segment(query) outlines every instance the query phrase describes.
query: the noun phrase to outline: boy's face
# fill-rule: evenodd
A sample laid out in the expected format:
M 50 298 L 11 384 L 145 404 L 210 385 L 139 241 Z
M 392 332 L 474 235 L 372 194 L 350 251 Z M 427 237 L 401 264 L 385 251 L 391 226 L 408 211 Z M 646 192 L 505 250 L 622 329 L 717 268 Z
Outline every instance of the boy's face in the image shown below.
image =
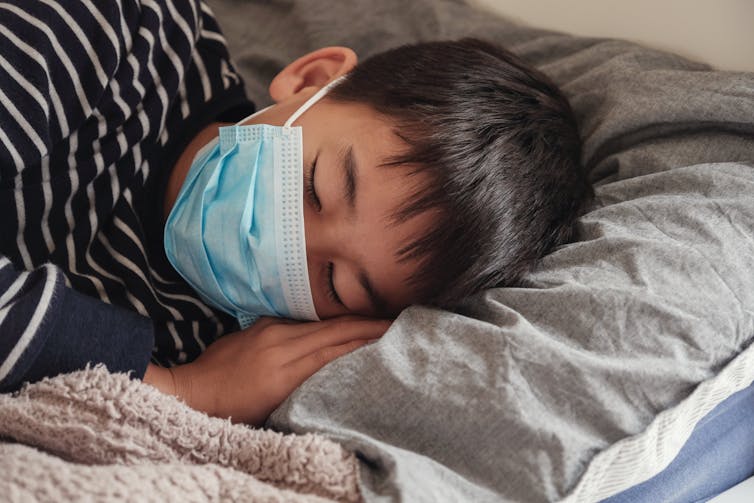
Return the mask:
M 434 222 L 430 214 L 423 214 L 399 224 L 393 223 L 392 214 L 412 195 L 418 178 L 407 176 L 403 169 L 380 166 L 391 156 L 400 153 L 406 146 L 392 131 L 392 124 L 365 105 L 336 103 L 324 97 L 299 117 L 293 125 L 302 127 L 304 156 L 304 215 L 308 270 L 313 299 L 317 314 L 323 319 L 348 313 L 379 316 L 395 313 L 412 303 L 414 293 L 409 289 L 407 279 L 418 269 L 417 261 L 399 262 L 397 252 Z M 282 126 L 287 118 L 318 89 L 312 87 L 302 89 L 296 94 L 249 120 L 245 124 L 261 123 Z

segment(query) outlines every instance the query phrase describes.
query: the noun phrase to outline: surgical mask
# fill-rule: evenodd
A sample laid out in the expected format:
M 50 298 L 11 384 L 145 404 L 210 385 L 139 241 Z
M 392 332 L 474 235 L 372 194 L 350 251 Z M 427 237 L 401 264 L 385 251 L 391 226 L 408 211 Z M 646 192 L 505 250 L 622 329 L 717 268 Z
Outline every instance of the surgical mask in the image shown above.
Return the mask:
M 165 251 L 170 263 L 207 303 L 236 317 L 243 329 L 261 315 L 318 321 L 311 293 L 307 264 L 303 209 L 303 155 L 302 128 L 291 126 L 295 120 L 328 92 L 337 80 L 321 89 L 292 114 L 282 127 L 261 124 L 241 125 L 264 109 L 232 126 L 219 128 L 219 136 L 199 151 L 195 157 L 166 223 L 164 234 Z

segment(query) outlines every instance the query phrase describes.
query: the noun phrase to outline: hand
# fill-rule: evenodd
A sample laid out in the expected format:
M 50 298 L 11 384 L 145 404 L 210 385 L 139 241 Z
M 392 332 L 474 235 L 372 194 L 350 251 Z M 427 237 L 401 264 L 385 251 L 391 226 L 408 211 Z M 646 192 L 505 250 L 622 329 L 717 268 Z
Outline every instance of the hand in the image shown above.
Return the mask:
M 346 316 L 318 322 L 297 322 L 273 318 L 262 318 L 249 328 L 222 337 L 209 346 L 194 362 L 169 369 L 162 369 L 150 364 L 144 380 L 164 392 L 177 395 L 191 407 L 217 417 L 231 417 L 234 422 L 242 422 L 262 426 L 270 413 L 297 387 L 327 363 L 382 336 L 392 322 L 352 316 Z

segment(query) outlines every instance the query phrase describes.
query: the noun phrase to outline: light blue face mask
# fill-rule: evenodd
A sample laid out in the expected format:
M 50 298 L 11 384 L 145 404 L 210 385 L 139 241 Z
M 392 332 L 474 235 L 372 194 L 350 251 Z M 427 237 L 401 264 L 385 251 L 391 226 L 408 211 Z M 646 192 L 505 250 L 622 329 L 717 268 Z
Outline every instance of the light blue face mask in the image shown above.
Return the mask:
M 318 321 L 312 298 L 307 265 L 303 210 L 303 148 L 301 127 L 291 127 L 294 121 L 327 93 L 337 80 L 321 89 L 301 106 L 281 127 L 261 124 L 241 125 L 255 114 L 232 126 L 219 128 L 219 135 L 196 155 L 167 220 L 164 235 L 165 252 L 172 265 L 206 302 L 235 316 L 243 329 L 263 315 Z

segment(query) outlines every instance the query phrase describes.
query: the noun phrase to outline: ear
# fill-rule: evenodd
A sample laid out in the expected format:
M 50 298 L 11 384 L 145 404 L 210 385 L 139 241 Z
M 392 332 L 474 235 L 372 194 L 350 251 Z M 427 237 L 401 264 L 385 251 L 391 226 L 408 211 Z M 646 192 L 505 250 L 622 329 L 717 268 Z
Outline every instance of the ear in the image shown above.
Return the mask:
M 329 82 L 347 73 L 354 68 L 357 62 L 357 57 L 354 51 L 346 47 L 326 47 L 316 51 L 306 54 L 288 65 L 274 78 L 269 87 L 269 93 L 273 100 L 278 103 L 296 94 L 303 89 L 307 87 L 321 88 Z

